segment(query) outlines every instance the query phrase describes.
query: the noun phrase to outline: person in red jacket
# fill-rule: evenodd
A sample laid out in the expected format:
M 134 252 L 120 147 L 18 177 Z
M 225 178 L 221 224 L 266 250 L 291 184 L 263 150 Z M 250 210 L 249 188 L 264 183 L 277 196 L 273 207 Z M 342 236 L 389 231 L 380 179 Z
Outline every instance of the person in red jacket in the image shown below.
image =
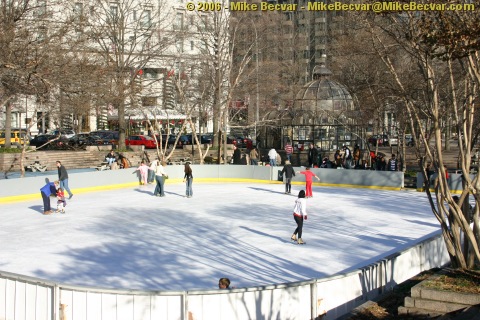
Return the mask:
M 309 198 L 313 196 L 312 192 L 312 188 L 313 178 L 314 176 L 319 182 L 320 180 L 320 178 L 311 171 L 310 172 L 310 167 L 306 167 L 306 170 L 304 171 L 297 171 L 297 173 L 306 175 L 305 176 L 306 182 L 306 198 Z

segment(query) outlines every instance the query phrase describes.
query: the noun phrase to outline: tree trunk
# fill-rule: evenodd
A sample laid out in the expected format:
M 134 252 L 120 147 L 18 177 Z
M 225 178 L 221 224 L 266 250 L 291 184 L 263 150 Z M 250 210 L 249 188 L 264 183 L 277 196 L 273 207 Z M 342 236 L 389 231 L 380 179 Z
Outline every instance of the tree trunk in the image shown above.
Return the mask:
M 6 149 L 11 148 L 11 138 L 10 140 L 11 134 L 11 124 L 12 110 L 12 106 L 10 101 L 9 99 L 6 103 L 6 109 L 5 118 L 6 116 L 5 123 L 5 146 L 4 146 Z

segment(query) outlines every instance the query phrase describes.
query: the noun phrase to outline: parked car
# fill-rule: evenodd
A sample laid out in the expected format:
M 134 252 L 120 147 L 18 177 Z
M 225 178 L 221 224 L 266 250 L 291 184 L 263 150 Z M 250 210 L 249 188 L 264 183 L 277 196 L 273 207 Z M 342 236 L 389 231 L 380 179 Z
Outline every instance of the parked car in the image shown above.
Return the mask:
M 397 146 L 398 144 L 398 137 L 390 137 L 388 140 L 388 144 L 391 146 Z
M 200 135 L 201 134 L 197 134 L 198 139 L 201 145 L 202 144 L 212 144 L 213 142 L 213 136 L 208 135 L 204 134 Z M 194 144 L 196 143 L 193 138 L 193 135 L 191 134 L 187 135 L 186 135 L 184 139 L 187 143 L 188 144 Z
M 174 145 L 176 139 L 176 135 L 172 134 L 166 135 L 168 134 L 162 134 L 161 140 L 162 146 L 162 148 L 164 148 L 166 144 L 168 148 Z M 160 144 L 160 135 L 156 134 L 157 144 Z
M 210 135 L 204 134 L 200 136 L 200 141 L 201 139 L 200 143 L 203 144 L 212 144 L 213 142 L 213 135 Z
M 232 136 L 227 136 L 227 144 L 232 144 L 237 146 L 238 142 L 238 139 L 236 137 Z
M 111 144 L 112 145 L 118 145 L 119 136 L 119 132 L 117 131 L 103 130 L 97 130 L 99 131 L 94 131 L 89 133 L 93 136 L 97 136 L 101 138 L 101 144 L 107 145 Z
M 181 135 L 178 142 L 179 145 L 191 145 L 192 143 L 192 135 Z
M 57 129 L 50 133 L 57 136 L 59 135 L 68 139 L 72 138 L 75 134 L 76 133 L 72 130 L 64 129 Z
M 43 135 L 38 135 L 29 141 L 30 145 L 30 146 L 34 146 L 37 148 L 42 146 L 48 142 L 53 141 L 46 145 L 45 145 L 44 149 L 69 149 L 70 145 L 70 140 L 64 137 L 50 134 L 41 134 Z
M 21 130 L 23 131 L 17 130 L 11 130 L 10 137 L 10 142 L 12 146 L 20 146 L 24 144 L 26 141 L 28 145 L 29 138 L 28 140 L 25 130 Z M 0 146 L 4 146 L 6 141 L 5 132 L 6 131 L 0 131 Z
M 144 148 L 151 149 L 156 148 L 157 145 L 155 141 L 152 137 L 143 135 L 132 135 L 134 136 L 130 136 L 125 140 L 125 144 L 128 146 L 135 145 L 142 145 L 146 147 Z
M 238 147 L 243 148 L 252 149 L 253 147 L 253 143 L 252 139 L 244 137 L 239 137 L 238 136 L 237 141 L 239 141 L 239 144 L 237 144 Z
M 415 141 L 413 137 L 411 135 L 410 137 L 406 137 L 405 140 L 406 146 L 412 147 L 415 146 Z
M 73 137 L 69 139 L 70 145 L 74 146 L 75 147 L 87 146 L 96 145 L 102 145 L 104 144 L 104 140 L 100 137 L 89 133 L 80 133 L 73 136 Z
M 387 135 L 372 135 L 372 136 L 368 138 L 368 143 L 372 145 L 372 146 L 376 146 L 378 142 L 379 147 L 380 146 L 388 146 L 389 144 L 389 139 Z

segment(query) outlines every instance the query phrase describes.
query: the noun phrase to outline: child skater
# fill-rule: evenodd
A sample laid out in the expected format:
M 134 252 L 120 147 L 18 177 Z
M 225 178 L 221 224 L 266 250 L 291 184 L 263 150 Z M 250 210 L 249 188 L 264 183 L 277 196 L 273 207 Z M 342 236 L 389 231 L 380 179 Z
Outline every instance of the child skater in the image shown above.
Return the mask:
M 140 166 L 135 170 L 138 171 L 139 177 L 139 181 L 140 185 L 147 185 L 148 181 L 148 176 L 149 166 L 146 165 L 145 161 L 142 160 Z
M 298 244 L 305 244 L 305 243 L 302 239 L 303 220 L 307 220 L 306 202 L 305 195 L 305 191 L 301 190 L 298 195 L 298 197 L 295 202 L 293 217 L 297 225 L 297 227 L 291 237 L 292 242 L 293 241 L 297 241 Z M 298 233 L 298 237 L 297 239 L 297 235 Z
M 310 167 L 306 167 L 306 170 L 304 171 L 297 171 L 297 173 L 306 175 L 305 176 L 306 182 L 306 198 L 309 198 L 313 196 L 312 192 L 312 188 L 313 178 L 314 176 L 319 182 L 320 180 L 321 179 L 317 176 L 311 171 L 310 172 Z
M 64 192 L 62 188 L 58 188 L 56 196 L 57 196 L 57 208 L 56 213 L 65 213 L 65 209 L 66 203 L 65 196 Z

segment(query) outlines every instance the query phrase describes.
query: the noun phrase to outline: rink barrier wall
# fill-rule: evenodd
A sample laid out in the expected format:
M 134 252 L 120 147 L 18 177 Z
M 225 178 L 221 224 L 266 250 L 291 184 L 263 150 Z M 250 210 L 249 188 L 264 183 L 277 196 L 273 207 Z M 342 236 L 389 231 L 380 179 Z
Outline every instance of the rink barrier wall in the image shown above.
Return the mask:
M 314 178 L 314 186 L 352 187 L 393 190 L 400 190 L 403 186 L 404 177 L 402 172 L 359 170 L 322 169 L 315 168 L 310 170 L 322 179 L 318 183 Z M 215 183 L 219 182 L 230 183 L 238 182 L 247 183 L 282 183 L 278 175 L 283 167 L 257 166 L 233 165 L 192 165 L 194 183 Z M 84 172 L 80 173 L 69 173 L 69 187 L 73 193 L 80 193 L 138 186 L 139 181 L 134 167 L 128 169 Z M 50 171 L 38 176 L 0 180 L 0 203 L 6 203 L 39 199 L 41 202 L 40 188 L 45 185 L 45 178 L 54 181 L 59 178 L 56 171 Z M 184 165 L 170 165 L 165 168 L 170 178 L 165 183 L 177 183 L 182 182 L 184 175 Z M 304 184 L 305 176 L 297 173 L 292 180 L 292 184 Z M 305 167 L 294 167 L 295 171 L 305 170 Z
M 325 320 L 337 319 L 362 304 L 390 290 L 396 285 L 423 271 L 443 266 L 450 261 L 440 231 L 420 239 L 415 246 L 392 254 L 373 263 L 351 271 L 323 278 L 300 282 L 224 290 L 172 291 L 153 291 L 119 290 L 63 284 L 6 272 L 0 272 L 0 319 L 17 320 L 111 319 L 146 320 L 160 319 L 171 320 L 197 320 L 292 319 L 315 319 L 326 312 Z M 278 178 L 278 168 L 245 166 L 193 166 L 194 181 L 219 182 L 248 182 L 281 183 Z M 139 185 L 134 170 L 119 170 L 70 174 L 69 183 L 74 193 L 92 191 L 98 188 L 105 189 L 122 188 Z M 39 199 L 38 188 L 45 183 L 45 178 L 56 179 L 56 175 L 48 174 L 44 176 L 0 181 L 2 199 L 15 198 L 21 189 L 26 194 L 16 197 L 17 201 L 33 198 Z M 396 189 L 402 180 L 397 173 L 380 172 L 381 175 L 365 176 L 364 181 L 353 179 L 349 182 L 358 182 L 357 187 Z M 350 170 L 312 169 L 323 181 L 315 185 L 340 185 L 347 180 L 344 176 L 336 178 L 335 173 L 348 175 Z M 167 171 L 170 177 L 167 183 L 181 181 L 183 177 L 183 166 L 168 166 Z M 303 175 L 296 175 L 295 183 L 303 184 Z M 369 178 L 377 181 L 375 185 L 365 185 Z
M 448 264 L 449 258 L 441 233 L 437 232 L 426 237 L 410 248 L 396 252 L 373 263 L 351 271 L 308 281 L 224 290 L 172 291 L 153 291 L 119 290 L 77 286 L 51 282 L 39 279 L 0 271 L 0 319 L 17 320 L 63 320 L 67 319 L 84 320 L 98 319 L 127 320 L 241 320 L 286 319 L 295 320 L 316 319 L 333 320 L 345 315 L 360 305 L 393 289 L 395 285 L 403 282 L 423 271 Z
M 461 193 L 463 189 L 462 186 L 462 174 L 453 173 L 449 173 L 449 178 L 447 182 L 448 182 L 449 190 L 453 193 Z M 423 176 L 421 172 L 417 172 L 416 181 L 416 185 L 417 191 L 423 191 L 424 187 L 424 180 Z M 438 177 L 438 173 L 434 173 L 430 178 L 431 183 L 430 186 L 433 189 L 435 179 Z M 475 175 L 471 175 L 471 179 L 473 180 Z

